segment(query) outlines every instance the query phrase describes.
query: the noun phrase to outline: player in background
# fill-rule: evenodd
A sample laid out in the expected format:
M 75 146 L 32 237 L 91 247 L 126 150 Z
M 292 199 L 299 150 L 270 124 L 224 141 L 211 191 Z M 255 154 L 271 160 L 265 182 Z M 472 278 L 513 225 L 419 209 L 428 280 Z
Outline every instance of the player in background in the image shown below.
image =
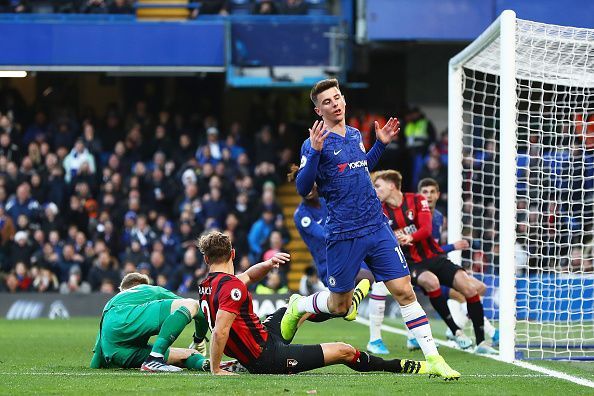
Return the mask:
M 200 310 L 198 302 L 193 299 L 184 299 L 161 287 L 149 285 L 148 276 L 138 273 L 130 273 L 125 276 L 120 285 L 120 292 L 106 303 L 104 307 L 90 368 L 139 368 L 143 371 L 154 372 L 174 372 L 181 371 L 181 367 L 205 371 L 209 371 L 209 361 L 195 349 L 177 348 L 170 347 L 187 325 L 194 319 L 196 330 L 194 336 L 195 342 L 205 350 L 204 336 L 207 330 L 206 320 Z M 147 344 L 152 335 L 158 335 L 154 345 Z
M 399 133 L 399 120 L 392 118 L 382 127 L 375 121 L 376 141 L 370 151 L 366 154 L 360 131 L 345 124 L 346 103 L 336 79 L 326 79 L 315 84 L 310 93 L 310 98 L 314 104 L 314 112 L 323 119 L 315 122 L 310 130 L 310 137 L 302 144 L 300 169 L 296 177 L 297 190 L 301 196 L 308 196 L 316 182 L 320 196 L 325 199 L 328 211 L 325 233 L 329 291 L 322 291 L 306 297 L 293 294 L 281 323 L 282 337 L 287 340 L 292 339 L 301 318 L 305 313 L 325 313 L 337 315 L 356 316 L 357 307 L 351 304 L 356 279 L 362 260 L 366 262 L 376 281 L 383 281 L 400 306 L 404 322 L 415 335 L 431 368 L 445 378 L 458 378 L 460 374 L 448 366 L 437 350 L 425 312 L 417 301 L 411 285 L 408 266 L 396 239 L 389 227 L 370 179 L 369 170 L 374 168 L 386 146 Z
M 441 284 L 451 287 L 463 294 L 467 301 L 469 314 L 473 324 L 477 346 L 475 352 L 489 354 L 498 353 L 484 340 L 484 321 L 483 308 L 476 285 L 464 270 L 450 261 L 432 236 L 431 212 L 427 201 L 422 195 L 413 193 L 401 193 L 402 176 L 396 170 L 388 170 L 374 173 L 374 184 L 378 195 L 383 203 L 384 211 L 390 220 L 391 226 L 399 241 L 405 248 L 405 252 L 411 263 L 411 272 L 413 283 L 423 288 L 427 293 L 433 306 L 440 315 L 455 336 L 457 344 L 463 349 L 471 348 L 472 343 L 454 321 L 448 307 L 446 298 L 441 291 Z
M 420 181 L 418 185 L 417 192 L 424 196 L 428 201 L 432 214 L 432 235 L 438 244 L 441 244 L 443 227 L 445 218 L 441 212 L 435 208 L 440 196 L 440 189 L 437 181 L 431 178 L 425 178 Z M 454 320 L 460 328 L 464 329 L 469 319 L 466 302 L 464 296 L 455 290 L 442 285 L 442 293 L 449 298 L 447 302 Z M 485 333 L 491 338 L 492 346 L 497 347 L 499 339 L 499 330 L 491 324 L 489 320 L 485 317 L 484 322 Z M 448 253 L 455 250 L 462 250 L 467 249 L 471 246 L 467 240 L 462 239 L 450 244 L 442 244 L 441 246 L 445 253 Z M 475 283 L 481 297 L 485 294 L 487 288 L 485 284 L 476 278 L 470 276 L 471 280 Z M 445 333 L 449 339 L 453 339 L 453 335 L 449 329 Z M 409 343 L 416 344 L 416 339 L 409 339 Z
M 306 196 L 298 206 L 294 214 L 294 222 L 303 240 L 311 253 L 317 268 L 318 274 L 324 285 L 328 288 L 327 278 L 326 245 L 324 235 L 324 227 L 328 213 L 324 199 L 319 197 L 315 183 L 312 191 Z M 381 327 L 384 315 L 386 297 L 389 293 L 383 282 L 374 282 L 371 287 L 369 304 L 370 330 L 370 338 L 366 348 L 370 352 L 376 354 L 390 354 L 383 341 L 381 334 Z M 359 273 L 358 278 L 374 278 L 364 262 L 362 264 L 362 269 Z M 294 181 L 294 175 L 298 169 L 295 165 L 288 177 L 289 182 Z M 353 298 L 358 295 L 355 291 Z M 318 318 L 323 315 L 316 315 Z
M 264 278 L 269 271 L 291 260 L 287 253 L 277 253 L 271 259 L 253 266 L 240 275 L 235 276 L 233 261 L 236 256 L 229 237 L 217 231 L 213 231 L 201 237 L 198 244 L 209 270 L 209 276 L 199 285 L 200 306 L 207 318 L 212 334 L 210 345 L 211 370 L 214 375 L 233 375 L 219 367 L 223 353 L 237 359 L 250 373 L 263 374 L 293 374 L 335 364 L 343 364 L 356 371 L 363 372 L 378 371 L 414 374 L 439 374 L 428 370 L 426 362 L 396 359 L 386 360 L 359 351 L 351 345 L 339 342 L 326 343 L 313 345 L 291 345 L 289 340 L 285 340 L 280 333 L 280 322 L 287 308 L 282 308 L 270 316 L 262 324 L 253 311 L 252 298 L 246 286 L 255 283 Z

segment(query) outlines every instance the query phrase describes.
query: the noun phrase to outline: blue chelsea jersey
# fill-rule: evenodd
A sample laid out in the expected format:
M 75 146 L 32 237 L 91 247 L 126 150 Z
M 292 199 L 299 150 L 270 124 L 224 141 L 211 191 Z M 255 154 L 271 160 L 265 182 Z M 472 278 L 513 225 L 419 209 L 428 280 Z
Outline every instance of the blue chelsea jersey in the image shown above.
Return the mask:
M 318 268 L 326 266 L 326 243 L 324 234 L 324 230 L 327 214 L 327 209 L 324 200 L 320 197 L 320 208 L 308 205 L 303 202 L 298 206 L 294 214 L 294 222 L 303 240 L 307 246 Z
M 368 234 L 380 228 L 388 220 L 383 213 L 381 205 L 371 181 L 369 172 L 377 163 L 385 147 L 379 140 L 368 154 L 365 150 L 360 131 L 347 125 L 345 137 L 332 132 L 326 139 L 322 150 L 319 154 L 319 162 L 315 174 L 315 178 L 320 196 L 326 200 L 328 211 L 328 216 L 325 229 L 326 240 L 341 240 L 355 238 Z M 315 153 L 308 138 L 302 146 L 301 155 L 301 169 L 305 166 Z
M 436 209 L 434 209 L 432 216 L 432 236 L 437 243 L 440 244 L 441 242 L 441 235 L 443 226 L 444 218 L 440 211 Z

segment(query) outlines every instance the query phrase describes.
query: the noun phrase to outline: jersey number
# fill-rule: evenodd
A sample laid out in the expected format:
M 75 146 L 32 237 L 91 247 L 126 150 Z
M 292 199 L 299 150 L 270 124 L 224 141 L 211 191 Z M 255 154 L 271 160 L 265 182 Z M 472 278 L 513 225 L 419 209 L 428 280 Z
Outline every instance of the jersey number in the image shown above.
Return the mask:
M 212 323 L 211 318 L 209 306 L 207 301 L 206 300 L 202 300 L 201 303 L 201 309 L 203 313 L 207 320 L 210 330 L 213 331 L 214 328 Z
M 402 263 L 405 263 L 405 259 L 401 248 L 402 247 L 398 246 L 395 249 L 396 253 L 398 254 L 399 258 Z

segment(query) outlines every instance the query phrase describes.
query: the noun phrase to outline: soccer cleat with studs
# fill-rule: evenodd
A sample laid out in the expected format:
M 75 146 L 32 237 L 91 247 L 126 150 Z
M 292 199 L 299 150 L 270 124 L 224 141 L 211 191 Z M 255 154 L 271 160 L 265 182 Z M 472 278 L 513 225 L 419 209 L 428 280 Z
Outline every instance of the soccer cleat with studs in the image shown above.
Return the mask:
M 159 357 L 149 356 L 141 366 L 140 370 L 146 372 L 150 372 L 154 373 L 161 372 L 179 372 L 183 369 L 176 366 L 170 365 L 165 362 L 163 357 Z
M 281 334 L 282 338 L 286 341 L 291 341 L 295 335 L 298 325 L 299 321 L 304 314 L 299 312 L 297 306 L 298 301 L 304 297 L 298 294 L 294 294 L 290 296 L 287 308 L 281 320 L 281 326 L 280 324 Z
M 362 300 L 366 297 L 369 292 L 371 285 L 369 279 L 362 279 L 357 285 L 353 293 L 352 304 L 352 308 L 351 312 L 344 316 L 344 319 L 348 321 L 352 321 L 356 319 L 358 311 L 359 306 Z
M 460 378 L 461 374 L 455 370 L 450 367 L 445 361 L 442 356 L 438 355 L 433 355 L 431 356 L 427 356 L 426 372 L 429 374 L 429 377 L 440 377 L 447 381 L 456 380 Z

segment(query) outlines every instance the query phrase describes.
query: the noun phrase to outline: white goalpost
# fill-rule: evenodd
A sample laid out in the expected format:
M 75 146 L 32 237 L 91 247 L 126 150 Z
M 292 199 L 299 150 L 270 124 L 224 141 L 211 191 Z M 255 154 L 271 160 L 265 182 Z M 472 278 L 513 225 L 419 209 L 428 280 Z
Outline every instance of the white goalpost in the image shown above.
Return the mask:
M 489 286 L 484 301 L 486 315 L 498 322 L 500 333 L 500 357 L 506 361 L 521 359 L 549 359 L 594 360 L 594 30 L 551 25 L 517 19 L 514 11 L 505 11 L 488 29 L 462 52 L 449 61 L 448 236 L 451 242 L 464 237 L 472 241 L 470 251 L 452 253 L 452 259 L 470 270 Z

